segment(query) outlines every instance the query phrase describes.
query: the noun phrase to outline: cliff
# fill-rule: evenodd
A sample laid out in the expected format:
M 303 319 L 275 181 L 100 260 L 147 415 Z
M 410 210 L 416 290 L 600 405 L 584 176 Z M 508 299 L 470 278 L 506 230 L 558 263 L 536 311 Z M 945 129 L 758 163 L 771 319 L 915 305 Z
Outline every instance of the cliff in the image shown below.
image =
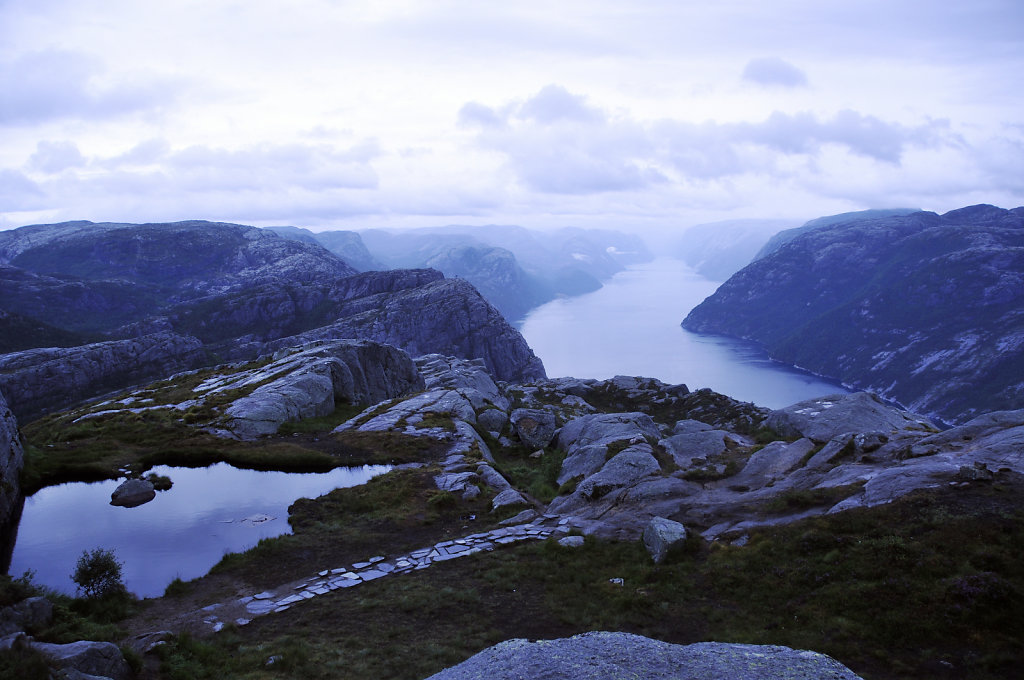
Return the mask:
M 2 391 L 0 391 L 0 538 L 5 534 L 5 529 L 15 513 L 20 501 L 20 475 L 24 462 L 24 452 L 16 419 L 6 400 Z
M 734 275 L 686 317 L 682 326 L 693 331 L 728 335 L 760 342 L 773 357 L 899 402 L 913 410 L 950 422 L 962 422 L 985 411 L 1013 409 L 1024 407 L 1024 208 L 1007 210 L 981 204 L 940 215 L 924 212 L 839 223 L 806 231 Z
M 208 362 L 207 356 L 197 338 L 162 332 L 131 339 L 102 342 L 67 348 L 38 348 L 0 355 L 0 388 L 10 399 L 11 409 L 19 419 L 26 421 L 45 413 L 129 385 L 166 376 L 179 371 L 196 367 Z

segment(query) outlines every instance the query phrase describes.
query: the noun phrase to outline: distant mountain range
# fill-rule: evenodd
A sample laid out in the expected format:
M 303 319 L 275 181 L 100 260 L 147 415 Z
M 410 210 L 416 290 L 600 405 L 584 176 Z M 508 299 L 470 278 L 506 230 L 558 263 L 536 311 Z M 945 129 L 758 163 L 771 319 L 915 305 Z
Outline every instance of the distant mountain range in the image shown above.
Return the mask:
M 980 204 L 939 215 L 927 211 L 828 220 L 778 236 L 757 260 L 738 272 L 685 318 L 682 324 L 688 330 L 734 336 L 760 342 L 772 357 L 877 393 L 911 409 L 950 422 L 959 422 L 985 411 L 1024 408 L 1024 207 L 1007 210 Z
M 480 360 L 502 380 L 544 375 L 543 367 L 517 331 L 470 284 L 429 269 L 359 272 L 319 243 L 283 238 L 268 230 L 233 224 L 194 221 L 165 224 L 69 223 L 30 226 L 0 233 L 0 385 L 18 416 L 33 415 L 139 381 L 203 365 L 251 358 L 284 346 L 332 338 L 367 338 L 396 345 L 416 354 L 439 352 Z
M 322 245 L 359 270 L 407 268 L 435 268 L 447 276 L 462 278 L 470 282 L 512 323 L 517 323 L 533 308 L 562 295 L 577 295 L 599 289 L 604 281 L 630 264 L 651 260 L 651 254 L 640 237 L 611 230 L 568 228 L 544 231 L 514 226 L 452 226 L 404 230 L 327 231 L 317 232 L 291 227 L 269 228 L 284 237 Z

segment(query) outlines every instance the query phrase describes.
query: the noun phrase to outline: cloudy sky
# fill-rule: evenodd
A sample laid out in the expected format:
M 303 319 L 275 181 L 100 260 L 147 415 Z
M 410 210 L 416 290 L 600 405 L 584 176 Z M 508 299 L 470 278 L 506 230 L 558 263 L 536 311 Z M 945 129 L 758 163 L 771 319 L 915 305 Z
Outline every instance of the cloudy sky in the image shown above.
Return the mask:
M 1018 0 L 776 0 L 486 1 L 436 0 L 0 0 L 0 228 L 60 220 L 159 221 L 203 219 L 327 228 L 499 223 L 662 228 L 740 217 L 804 218 L 872 207 L 920 207 L 941 212 L 981 201 L 1012 208 L 1024 202 L 1024 4 Z

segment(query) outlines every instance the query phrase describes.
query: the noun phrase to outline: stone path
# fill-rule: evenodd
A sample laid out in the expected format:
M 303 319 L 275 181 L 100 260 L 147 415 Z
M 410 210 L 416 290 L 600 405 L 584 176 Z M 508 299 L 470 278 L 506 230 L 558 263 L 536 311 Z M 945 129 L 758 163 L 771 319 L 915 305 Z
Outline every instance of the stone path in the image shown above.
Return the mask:
M 492 551 L 497 547 L 527 540 L 545 540 L 556 534 L 568 534 L 571 528 L 571 518 L 561 518 L 556 515 L 542 515 L 530 521 L 445 541 L 390 559 L 378 555 L 348 566 L 324 570 L 311 577 L 229 602 L 210 605 L 194 612 L 208 630 L 216 632 L 222 629 L 227 621 L 240 626 L 248 624 L 253 618 L 273 612 L 284 612 L 297 603 L 341 589 L 354 587 L 366 582 L 389 576 L 426 569 L 434 564 L 486 551 Z

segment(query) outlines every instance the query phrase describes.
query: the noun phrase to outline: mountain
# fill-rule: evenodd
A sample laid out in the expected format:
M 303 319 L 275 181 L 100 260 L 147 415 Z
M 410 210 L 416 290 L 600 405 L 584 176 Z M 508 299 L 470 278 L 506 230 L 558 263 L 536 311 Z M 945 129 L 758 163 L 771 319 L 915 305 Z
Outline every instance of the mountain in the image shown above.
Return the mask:
M 956 423 L 986 411 L 1024 407 L 1024 207 L 1007 210 L 980 204 L 940 215 L 926 212 L 843 221 L 805 231 L 732 276 L 715 293 L 691 311 L 681 325 L 692 331 L 730 335 L 760 342 L 773 358 L 870 390 L 919 412 Z
M 283 238 L 270 231 L 239 225 L 193 221 L 169 224 L 73 223 L 32 226 L 0 233 L 0 339 L 8 353 L 0 356 L 0 383 L 18 418 L 32 417 L 120 387 L 179 371 L 231 360 L 251 359 L 281 347 L 288 339 L 375 338 L 418 353 L 441 352 L 480 360 L 502 380 L 544 376 L 544 368 L 520 334 L 470 285 L 429 269 L 359 273 L 320 244 Z
M 0 233 L 0 293 L 5 311 L 68 331 L 82 333 L 112 333 L 120 326 L 149 317 L 162 307 L 196 298 L 264 284 L 331 279 L 353 275 L 357 271 L 321 246 L 281 238 L 270 232 L 244 225 L 193 221 L 163 224 L 134 224 L 77 222 L 29 226 Z
M 374 258 L 367 249 L 358 232 L 350 231 L 336 231 L 314 232 L 309 230 L 291 226 L 267 227 L 267 229 L 285 238 L 321 245 L 359 271 L 371 271 L 387 268 Z
M 769 238 L 793 222 L 786 220 L 741 219 L 694 225 L 686 229 L 681 238 L 673 245 L 673 253 L 706 278 L 717 281 L 723 281 L 750 262 Z
M 450 226 L 410 230 L 369 230 L 361 232 L 364 241 L 374 256 L 389 267 L 436 267 L 447 275 L 464 278 L 478 288 L 510 321 L 517 322 L 531 309 L 560 295 L 577 295 L 600 289 L 601 283 L 630 264 L 649 260 L 651 256 L 643 242 L 636 236 L 610 230 L 566 228 L 549 231 L 533 230 L 511 225 Z
M 802 226 L 781 231 L 771 237 L 756 254 L 751 260 L 759 259 L 776 250 L 801 234 L 817 229 L 837 224 L 851 223 L 856 221 L 908 215 L 920 211 L 919 209 L 901 208 L 893 209 L 873 209 L 844 213 L 816 218 L 807 222 Z

